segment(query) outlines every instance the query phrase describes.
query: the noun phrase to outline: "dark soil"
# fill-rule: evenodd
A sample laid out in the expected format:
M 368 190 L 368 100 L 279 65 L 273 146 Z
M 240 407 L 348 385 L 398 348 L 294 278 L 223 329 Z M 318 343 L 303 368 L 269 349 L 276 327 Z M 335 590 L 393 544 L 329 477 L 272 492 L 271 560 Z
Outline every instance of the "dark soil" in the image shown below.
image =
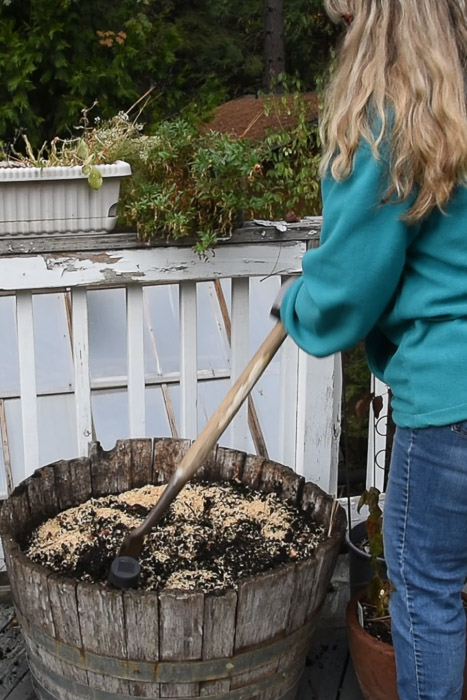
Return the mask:
M 375 619 L 375 611 L 373 606 L 363 602 L 362 605 L 363 610 L 364 628 L 367 632 L 377 639 L 385 643 L 392 644 L 391 621 L 390 616 L 380 619 Z
M 375 619 L 375 607 L 364 601 L 362 601 L 364 628 L 369 634 L 383 642 L 388 643 L 392 645 L 391 622 L 390 617 L 388 616 L 381 619 Z M 369 540 L 366 535 L 361 541 L 354 543 L 359 549 L 369 555 L 371 554 Z M 385 559 L 382 557 L 378 559 Z
M 159 523 L 147 537 L 139 562 L 141 566 L 140 589 L 153 590 L 172 588 L 191 590 L 219 591 L 236 587 L 240 579 L 273 569 L 288 562 L 309 558 L 325 535 L 323 529 L 297 508 L 281 502 L 275 494 L 265 494 L 229 483 L 200 483 L 186 486 Z M 164 487 L 147 487 L 120 495 L 90 500 L 85 504 L 65 511 L 36 529 L 29 538 L 25 551 L 31 559 L 62 575 L 94 583 L 106 583 L 111 564 L 127 531 L 141 522 L 157 500 Z
M 381 641 L 392 645 L 391 620 L 389 616 L 383 619 L 374 619 L 374 607 L 364 602 L 362 603 L 364 620 L 364 629 L 375 638 Z M 464 599 L 463 602 L 464 610 L 467 617 L 467 604 Z
M 263 138 L 268 130 L 278 130 L 290 127 L 294 124 L 295 120 L 293 113 L 287 115 L 281 105 L 281 97 L 276 98 L 251 95 L 247 95 L 227 102 L 217 108 L 211 121 L 204 125 L 202 130 L 211 130 L 231 134 L 239 138 L 248 138 L 255 140 Z M 307 116 L 310 121 L 316 120 L 318 115 L 318 99 L 316 93 L 306 93 L 302 95 L 307 105 Z M 265 114 L 265 105 L 270 104 L 274 99 L 278 105 L 277 109 L 267 110 L 269 114 Z

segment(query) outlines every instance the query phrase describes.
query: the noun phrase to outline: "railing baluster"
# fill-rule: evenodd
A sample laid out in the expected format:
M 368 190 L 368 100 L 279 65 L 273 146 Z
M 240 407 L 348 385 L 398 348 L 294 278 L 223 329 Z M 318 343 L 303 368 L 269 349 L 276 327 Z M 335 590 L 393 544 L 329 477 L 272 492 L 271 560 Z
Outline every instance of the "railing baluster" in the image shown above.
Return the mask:
M 299 351 L 299 368 L 297 420 L 297 472 L 314 482 L 330 494 L 337 494 L 337 487 L 342 377 L 340 354 L 322 358 L 317 358 Z
M 78 456 L 87 456 L 89 443 L 92 439 L 92 424 L 89 358 L 88 306 L 86 289 L 76 288 L 71 291 L 72 303 L 72 325 L 73 347 L 76 411 Z
M 4 399 L 0 399 L 0 433 L 2 445 L 2 452 L 4 468 L 4 474 L 1 475 L 0 483 L 6 487 L 0 489 L 0 497 L 5 497 L 13 491 L 14 487 L 14 482 L 11 464 L 10 450 L 9 446 L 7 425 Z
M 145 437 L 146 433 L 145 388 L 144 341 L 143 289 L 141 285 L 129 285 L 126 290 L 127 330 L 127 361 L 128 383 L 129 429 L 130 438 Z
M 279 422 L 279 461 L 292 468 L 296 469 L 296 456 L 297 446 L 296 442 L 297 426 L 298 369 L 298 361 L 299 353 L 298 346 L 288 337 L 281 348 L 280 361 L 280 404 L 278 408 L 280 413 Z
M 180 381 L 181 431 L 181 437 L 194 439 L 198 432 L 198 416 L 197 373 L 197 307 L 196 282 L 191 282 L 180 283 Z
M 298 382 L 299 353 L 298 346 L 288 337 L 280 350 L 280 400 L 279 410 L 280 414 L 279 421 L 279 461 L 292 468 L 296 469 L 297 433 L 297 416 Z M 285 276 L 280 279 L 283 284 L 290 278 Z
M 233 384 L 247 364 L 249 360 L 249 278 L 244 278 L 232 279 L 231 348 L 231 380 Z M 248 413 L 246 401 L 234 419 L 232 425 L 231 441 L 234 448 L 248 451 L 249 444 Z
M 218 303 L 214 305 L 214 311 L 216 318 L 220 311 L 220 317 L 218 324 L 222 338 L 226 341 L 226 350 L 229 354 L 231 350 L 231 321 L 225 298 L 220 280 L 215 280 L 212 284 L 212 292 L 216 297 Z M 252 394 L 247 398 L 248 424 L 250 432 L 257 455 L 262 456 L 268 459 L 269 455 L 258 413 L 255 404 Z
M 159 376 L 163 374 L 158 351 L 154 329 L 152 324 L 148 298 L 147 294 L 143 291 L 143 314 L 146 326 L 149 336 L 149 342 L 156 365 L 156 371 Z M 172 438 L 178 438 L 178 429 L 176 423 L 175 414 L 168 383 L 162 381 L 160 387 L 170 429 Z
M 16 294 L 16 311 L 19 364 L 23 445 L 24 459 L 24 476 L 31 474 L 39 465 L 39 445 L 35 359 L 33 310 L 32 295 L 29 291 L 21 291 Z

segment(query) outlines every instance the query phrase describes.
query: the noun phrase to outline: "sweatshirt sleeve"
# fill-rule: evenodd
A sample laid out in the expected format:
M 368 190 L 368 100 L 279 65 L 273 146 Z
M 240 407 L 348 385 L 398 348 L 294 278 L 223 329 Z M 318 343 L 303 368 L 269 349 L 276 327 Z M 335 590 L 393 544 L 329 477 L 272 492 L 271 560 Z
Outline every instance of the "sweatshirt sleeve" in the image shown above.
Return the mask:
M 367 336 L 391 300 L 397 288 L 405 263 L 407 247 L 416 234 L 419 226 L 410 226 L 400 219 L 410 206 L 411 202 L 380 204 L 387 185 L 388 167 L 384 160 L 376 160 L 366 142 L 357 151 L 352 172 L 347 179 L 338 182 L 327 176 L 322 182 L 323 202 L 323 223 L 320 246 L 307 252 L 302 261 L 302 274 L 286 292 L 281 307 L 281 319 L 288 333 L 301 348 L 310 354 L 320 357 L 352 347 Z

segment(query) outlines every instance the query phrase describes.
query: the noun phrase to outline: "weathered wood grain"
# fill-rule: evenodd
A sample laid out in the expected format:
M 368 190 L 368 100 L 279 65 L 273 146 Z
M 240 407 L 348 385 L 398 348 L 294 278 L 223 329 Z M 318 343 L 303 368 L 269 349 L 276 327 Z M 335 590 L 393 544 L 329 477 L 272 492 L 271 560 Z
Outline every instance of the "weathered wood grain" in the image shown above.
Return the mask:
M 299 664 L 303 665 L 310 643 L 311 637 L 311 630 L 310 632 L 310 636 L 302 641 L 300 644 L 296 645 L 281 656 L 277 665 L 277 674 L 287 674 L 290 679 L 290 668 Z
M 305 481 L 303 477 L 298 475 L 290 468 L 273 461 L 267 460 L 263 465 L 259 485 L 260 490 L 267 493 L 275 492 L 281 500 L 289 502 L 295 505 L 298 505 Z
M 20 700 L 37 700 L 37 696 L 33 687 L 30 672 L 29 674 L 26 658 L 24 658 L 18 666 L 16 676 L 19 676 L 24 669 L 24 674 L 17 685 L 6 695 L 3 695 L 0 691 L 0 700 Z M 16 678 L 10 676 L 12 682 L 15 682 Z M 3 692 L 7 691 L 7 687 L 2 687 Z
M 174 246 L 173 242 L 163 237 L 147 242 L 140 240 L 134 230 L 118 229 L 110 233 L 78 235 L 73 234 L 48 235 L 43 237 L 9 236 L 1 236 L 0 241 L 0 255 L 32 254 L 46 252 L 75 252 L 129 249 L 164 248 Z M 318 245 L 321 226 L 321 217 L 308 217 L 296 224 L 287 224 L 283 222 L 278 222 L 282 230 L 272 224 L 256 224 L 252 222 L 246 222 L 241 228 L 234 231 L 231 236 L 219 239 L 217 246 L 235 245 L 239 243 L 253 243 L 278 242 L 290 240 L 306 240 L 313 244 Z M 187 237 L 177 240 L 177 247 L 186 248 L 193 247 L 196 242 L 194 238 Z
M 297 562 L 295 566 L 294 585 L 294 590 L 292 596 L 292 605 L 290 606 L 289 617 L 287 625 L 287 632 L 290 633 L 298 629 L 303 626 L 309 614 L 310 606 L 310 602 L 315 584 L 318 566 L 318 562 L 314 557 L 303 561 Z
M 276 674 L 277 664 L 277 659 L 266 662 L 260 666 L 251 671 L 247 671 L 243 673 L 237 674 L 231 679 L 231 688 L 234 689 L 251 686 L 254 683 L 268 678 L 272 681 Z M 252 687 L 250 690 L 254 697 L 264 697 L 263 693 L 259 694 L 253 693 Z M 272 689 L 268 687 L 267 696 L 270 697 Z
M 31 514 L 28 496 L 28 490 L 24 482 L 20 484 L 3 504 L 0 513 L 0 525 L 2 534 L 17 538 L 23 533 L 25 527 L 31 520 Z
M 211 659 L 226 658 L 232 655 L 234 650 L 237 597 L 236 591 L 230 590 L 221 595 L 206 595 L 204 601 L 204 613 L 203 632 L 202 655 L 202 659 Z
M 161 660 L 173 661 L 180 660 L 180 662 L 202 658 L 204 607 L 204 594 L 200 593 L 176 591 L 162 591 L 159 597 L 160 607 L 160 656 Z M 161 697 L 175 698 L 180 697 L 195 697 L 199 695 L 199 683 L 163 683 L 161 687 Z
M 16 579 L 16 589 L 19 602 L 19 608 L 21 613 L 27 622 L 34 625 L 47 634 L 51 636 L 55 636 L 55 628 L 49 603 L 48 594 L 48 586 L 47 581 L 49 573 L 45 568 L 32 562 L 25 557 L 22 553 L 18 553 L 14 561 L 14 566 L 13 575 Z
M 285 698 L 290 698 L 296 700 L 298 690 L 303 672 L 304 662 L 305 661 L 304 654 L 302 654 L 295 659 L 288 667 L 287 670 L 279 671 L 277 672 L 282 681 L 278 689 L 272 692 L 270 695 L 264 694 L 261 700 L 282 700 Z
M 3 546 L 6 566 L 7 566 L 8 575 L 10 583 L 11 599 L 14 605 L 20 608 L 20 581 L 16 573 L 16 559 L 19 553 L 19 548 L 15 542 L 9 538 L 4 536 L 3 539 Z
M 131 457 L 131 483 L 130 488 L 138 488 L 151 483 L 152 475 L 153 449 L 153 441 L 149 438 L 145 439 L 133 439 L 130 441 Z
M 328 583 L 337 557 L 345 525 L 345 513 L 337 508 L 330 538 L 321 545 L 313 559 L 286 566 L 240 582 L 238 592 L 230 591 L 222 596 L 206 595 L 200 592 L 164 591 L 158 594 L 133 591 L 123 592 L 106 587 L 68 581 L 27 560 L 13 540 L 6 539 L 6 552 L 13 581 L 12 590 L 21 616 L 57 642 L 41 644 L 41 638 L 26 626 L 26 637 L 40 682 L 62 700 L 79 700 L 80 690 L 73 683 L 89 688 L 90 696 L 94 691 L 151 698 L 190 698 L 221 695 L 237 688 L 244 700 L 291 700 L 303 662 L 308 626 L 304 627 L 316 614 L 326 596 Z M 156 439 L 154 448 L 150 439 L 120 440 L 112 451 L 104 451 L 97 442 L 91 447 L 90 458 L 57 463 L 37 472 L 5 507 L 4 528 L 19 537 L 27 530 L 31 519 L 83 500 L 91 493 L 96 496 L 119 492 L 151 481 L 160 483 L 168 480 L 190 446 L 190 440 Z M 325 524 L 333 512 L 333 500 L 317 487 L 306 483 L 291 470 L 267 459 L 216 446 L 209 455 L 204 466 L 204 476 L 212 480 L 239 481 L 266 492 L 277 492 L 282 499 L 296 503 L 315 515 Z M 259 649 L 264 656 L 236 673 L 234 663 L 229 677 L 222 671 L 217 678 L 212 672 L 205 681 L 186 679 L 189 661 L 227 660 L 225 670 L 234 655 Z M 138 665 L 137 661 L 154 663 L 154 681 L 138 680 Z M 286 650 L 269 651 L 271 644 L 293 633 L 299 634 Z M 73 649 L 82 650 L 82 661 L 67 662 Z M 174 668 L 162 667 L 158 678 L 158 663 L 175 662 Z M 62 641 L 66 654 L 60 656 L 54 650 Z M 179 665 L 185 672 L 181 683 L 177 677 Z
M 102 288 L 119 287 L 134 284 L 163 284 L 226 278 L 245 278 L 253 276 L 268 276 L 279 270 L 284 274 L 298 274 L 301 270 L 301 262 L 306 249 L 306 242 L 290 240 L 282 243 L 270 242 L 262 246 L 246 243 L 228 247 L 218 247 L 215 255 L 201 259 L 197 253 L 189 248 L 152 248 L 144 251 L 127 249 L 118 250 L 102 249 L 94 254 L 57 252 L 32 254 L 19 256 L 0 256 L 0 292 L 17 294 L 33 289 L 38 291 L 51 290 Z M 23 274 L 18 275 L 19 268 Z
M 308 659 L 302 679 L 297 687 L 296 700 L 363 700 L 349 657 L 346 637 L 344 613 L 349 594 L 348 590 L 347 556 L 340 555 L 333 577 L 333 585 L 327 595 L 325 604 L 319 618 L 309 651 Z M 16 628 L 14 645 L 10 637 L 3 637 L 0 632 L 0 671 L 0 695 L 0 700 L 37 700 L 32 688 L 30 676 L 27 672 L 26 658 L 18 625 Z M 0 627 L 4 629 L 4 621 L 13 617 L 13 609 L 8 606 L 0 606 Z M 269 691 L 260 700 L 276 700 L 275 692 Z M 11 668 L 10 663 L 12 653 L 18 665 Z
M 241 479 L 243 483 L 253 489 L 258 490 L 260 486 L 263 467 L 268 462 L 265 458 L 252 455 L 247 455 L 245 460 Z
M 238 591 L 237 627 L 236 631 L 235 652 L 239 651 L 253 645 L 262 643 L 266 640 L 273 639 L 286 631 L 290 608 L 294 591 L 295 566 L 291 564 L 267 573 L 240 581 Z
M 30 665 L 37 674 L 36 679 L 44 689 L 50 692 L 53 697 L 58 697 L 62 700 L 77 700 L 77 696 L 74 691 L 65 687 L 67 680 L 71 676 L 70 671 L 70 666 L 52 654 L 40 644 L 26 634 L 25 640 L 28 651 L 28 657 Z M 59 683 L 56 682 L 55 675 L 60 679 Z M 87 682 L 83 685 L 87 686 Z
M 80 649 L 82 648 L 80 617 L 77 604 L 77 582 L 52 574 L 47 578 L 49 601 L 55 632 L 55 637 L 62 642 Z M 88 685 L 88 677 L 86 671 L 71 664 L 67 664 L 63 662 L 60 670 L 65 677 L 70 678 L 84 685 Z
M 206 595 L 204 607 L 203 640 L 202 659 L 219 659 L 231 657 L 234 651 L 235 638 L 237 595 L 234 590 L 225 592 L 222 596 L 212 595 Z M 227 692 L 230 688 L 230 679 L 225 679 L 200 682 L 200 696 L 207 696 L 217 693 Z
M 127 659 L 126 629 L 123 601 L 123 593 L 114 589 L 108 589 L 93 585 L 80 582 L 77 587 L 78 612 L 79 616 L 83 648 L 94 653 L 123 659 Z M 129 694 L 128 682 L 112 676 L 110 674 L 104 675 L 88 671 L 89 682 L 92 687 L 116 693 Z
M 82 646 L 79 616 L 76 594 L 77 583 L 56 574 L 51 574 L 47 579 L 48 595 L 51 614 L 54 625 L 54 635 L 56 639 L 79 648 Z
M 322 544 L 316 556 L 317 566 L 315 577 L 315 584 L 309 599 L 308 615 L 311 615 L 312 610 L 316 609 L 320 609 L 325 599 L 328 589 L 328 584 L 331 578 L 339 554 L 341 541 L 338 537 L 334 536 Z
M 25 650 L 19 626 L 12 621 L 12 612 L 10 608 L 7 624 L 3 626 L 0 635 L 0 698 L 5 698 L 27 671 L 27 666 Z
M 89 456 L 91 463 L 91 475 L 93 496 L 97 497 L 120 493 L 131 488 L 132 480 L 132 467 L 131 440 L 118 440 L 115 447 L 111 450 L 105 451 L 98 442 L 91 443 L 89 447 Z
M 217 455 L 217 445 L 209 453 L 203 463 L 193 475 L 190 481 L 198 482 L 201 481 L 219 481 L 219 470 L 216 459 Z
M 205 464 L 198 473 L 200 479 L 206 479 L 209 481 L 224 481 L 241 482 L 246 455 L 246 453 L 238 450 L 217 446 L 206 459 Z
M 176 440 L 163 438 L 154 440 L 153 474 L 152 479 L 154 484 L 160 484 L 167 483 L 178 465 L 188 450 L 191 445 L 191 440 Z
M 329 523 L 329 518 L 333 504 L 333 498 L 327 494 L 318 486 L 310 482 L 307 482 L 304 487 L 301 499 L 301 506 L 302 510 L 308 513 L 319 524 Z
M 55 639 L 56 635 L 55 621 L 49 599 L 48 572 L 40 566 L 33 565 L 20 555 L 15 561 L 14 573 L 23 589 L 19 594 L 20 598 L 19 609 L 21 613 L 24 637 L 28 653 L 39 660 L 43 666 L 61 677 L 78 679 L 87 683 L 87 677 L 85 673 L 65 663 L 59 658 L 47 650 L 35 637 L 35 629 Z M 61 689 L 60 694 L 61 700 L 76 700 L 73 695 Z M 53 682 L 49 680 L 50 685 L 46 686 L 51 690 L 55 687 Z M 67 600 L 70 602 L 70 595 Z
M 87 457 L 68 460 L 62 460 L 53 464 L 55 475 L 55 489 L 59 510 L 61 511 L 86 501 L 92 496 L 92 487 L 90 465 L 90 461 Z
M 159 603 L 157 593 L 134 591 L 126 591 L 123 596 L 127 649 L 127 656 L 129 660 L 142 660 L 155 662 L 159 661 Z M 135 681 L 130 683 L 131 694 L 143 697 L 154 698 L 160 698 L 160 683 L 139 683 L 135 676 Z
M 30 521 L 28 525 L 31 530 L 38 525 L 54 515 L 59 511 L 59 507 L 55 490 L 55 470 L 53 464 L 37 470 L 24 482 L 27 488 L 30 512 Z

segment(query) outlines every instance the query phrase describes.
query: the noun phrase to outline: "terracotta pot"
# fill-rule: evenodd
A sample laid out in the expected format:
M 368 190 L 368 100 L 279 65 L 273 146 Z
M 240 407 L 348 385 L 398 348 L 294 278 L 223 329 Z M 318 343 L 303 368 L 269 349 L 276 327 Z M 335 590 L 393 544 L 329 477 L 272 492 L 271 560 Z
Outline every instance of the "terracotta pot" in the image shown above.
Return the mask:
M 382 642 L 371 635 L 362 628 L 357 618 L 357 602 L 365 595 L 363 590 L 352 597 L 348 604 L 346 613 L 350 652 L 358 680 L 365 700 L 398 700 L 394 649 L 390 644 Z M 461 700 L 467 700 L 467 663 L 464 673 L 464 691 Z M 465 604 L 467 604 L 467 596 L 462 595 Z

